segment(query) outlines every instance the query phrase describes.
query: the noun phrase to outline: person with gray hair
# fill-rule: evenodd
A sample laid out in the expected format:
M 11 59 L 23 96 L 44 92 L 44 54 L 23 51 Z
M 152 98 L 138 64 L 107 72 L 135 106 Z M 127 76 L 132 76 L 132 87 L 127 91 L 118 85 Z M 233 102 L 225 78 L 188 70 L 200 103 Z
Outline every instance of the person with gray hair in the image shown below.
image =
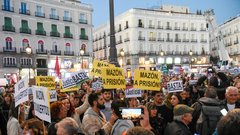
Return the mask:
M 232 110 L 236 108 L 240 108 L 240 102 L 238 100 L 238 95 L 239 93 L 237 88 L 232 86 L 230 86 L 226 89 L 225 98 L 227 99 L 223 100 L 222 104 L 227 111 L 228 111 Z
M 74 119 L 70 117 L 67 117 L 65 118 L 56 124 L 57 131 L 57 135 L 77 135 L 78 133 L 78 131 L 79 127 L 77 123 Z

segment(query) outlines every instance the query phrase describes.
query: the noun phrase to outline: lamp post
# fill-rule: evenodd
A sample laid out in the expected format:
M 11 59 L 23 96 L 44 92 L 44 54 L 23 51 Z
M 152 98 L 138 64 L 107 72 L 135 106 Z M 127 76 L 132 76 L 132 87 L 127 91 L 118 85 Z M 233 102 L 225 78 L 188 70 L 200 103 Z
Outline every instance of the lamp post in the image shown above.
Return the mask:
M 192 57 L 193 53 L 191 49 L 189 53 L 190 57 L 190 70 L 192 67 Z
M 84 50 L 82 49 L 80 49 L 81 61 L 81 67 L 83 70 L 83 60 Z
M 164 54 L 164 53 L 161 49 L 160 54 L 162 57 Z
M 120 53 L 122 60 L 121 68 L 122 66 L 123 68 L 123 62 L 124 64 L 123 60 L 124 54 L 125 54 L 123 48 L 122 50 L 121 48 Z
M 27 53 L 29 57 L 28 61 L 29 59 L 29 80 L 30 78 L 30 65 L 31 67 L 30 62 L 30 56 L 32 53 L 32 49 L 29 45 L 28 43 L 28 45 L 25 49 L 26 53 Z

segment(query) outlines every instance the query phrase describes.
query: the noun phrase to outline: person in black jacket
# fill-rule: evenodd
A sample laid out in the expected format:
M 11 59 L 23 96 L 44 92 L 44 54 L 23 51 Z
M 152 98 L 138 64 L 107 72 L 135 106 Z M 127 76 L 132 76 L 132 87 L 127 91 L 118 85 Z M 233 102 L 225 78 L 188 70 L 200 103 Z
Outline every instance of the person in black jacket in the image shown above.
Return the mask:
M 193 108 L 186 106 L 188 105 L 179 104 L 174 107 L 174 121 L 167 125 L 167 126 L 164 132 L 164 135 L 191 135 L 191 133 L 188 126 L 187 126 L 192 120 L 192 113 L 194 110 Z

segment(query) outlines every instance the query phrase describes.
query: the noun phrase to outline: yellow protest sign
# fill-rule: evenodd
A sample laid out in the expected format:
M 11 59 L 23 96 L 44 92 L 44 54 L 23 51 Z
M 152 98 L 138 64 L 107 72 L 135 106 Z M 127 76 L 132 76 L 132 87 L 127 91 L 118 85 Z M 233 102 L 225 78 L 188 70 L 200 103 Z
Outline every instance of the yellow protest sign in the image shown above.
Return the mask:
M 150 90 L 154 90 L 159 91 L 160 89 L 160 85 L 161 75 L 159 71 L 151 71 L 135 69 L 134 72 L 134 88 L 137 89 Z
M 93 63 L 93 67 L 90 73 L 93 77 L 93 75 L 100 76 L 102 75 L 102 68 L 105 67 L 109 67 L 114 68 L 115 66 L 115 65 L 107 63 L 108 62 L 105 62 L 94 59 Z
M 36 81 L 36 86 L 48 87 L 46 88 L 49 90 L 55 90 L 56 86 L 55 81 L 55 77 L 53 76 L 37 76 L 35 77 Z
M 60 92 L 67 92 L 78 91 L 80 89 L 76 86 L 74 86 L 69 88 L 63 89 L 62 85 L 63 87 L 62 80 L 62 79 L 59 80 Z
M 118 68 L 116 67 L 114 68 L 102 68 L 102 80 L 103 88 L 106 89 L 111 89 L 122 88 L 126 88 L 126 81 L 124 76 L 124 72 L 122 68 Z

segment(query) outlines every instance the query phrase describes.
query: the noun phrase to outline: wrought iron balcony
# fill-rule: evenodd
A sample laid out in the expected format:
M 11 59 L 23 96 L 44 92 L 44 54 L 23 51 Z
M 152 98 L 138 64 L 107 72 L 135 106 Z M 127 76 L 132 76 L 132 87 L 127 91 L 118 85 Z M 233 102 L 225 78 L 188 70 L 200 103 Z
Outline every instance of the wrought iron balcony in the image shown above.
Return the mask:
M 59 50 L 55 51 L 57 50 L 51 50 L 51 55 L 61 55 L 61 51 Z
M 2 28 L 3 31 L 6 31 L 15 32 L 15 27 L 11 26 L 3 25 Z
M 16 53 L 16 47 L 12 47 L 10 48 L 11 47 L 6 48 L 8 47 L 3 47 L 3 52 L 7 52 Z
M 31 15 L 30 14 L 30 10 L 27 10 L 19 9 L 19 14 Z
M 74 56 L 74 51 L 64 51 L 64 55 L 70 56 Z
M 31 33 L 31 29 L 27 28 L 20 28 L 20 33 L 32 34 Z

